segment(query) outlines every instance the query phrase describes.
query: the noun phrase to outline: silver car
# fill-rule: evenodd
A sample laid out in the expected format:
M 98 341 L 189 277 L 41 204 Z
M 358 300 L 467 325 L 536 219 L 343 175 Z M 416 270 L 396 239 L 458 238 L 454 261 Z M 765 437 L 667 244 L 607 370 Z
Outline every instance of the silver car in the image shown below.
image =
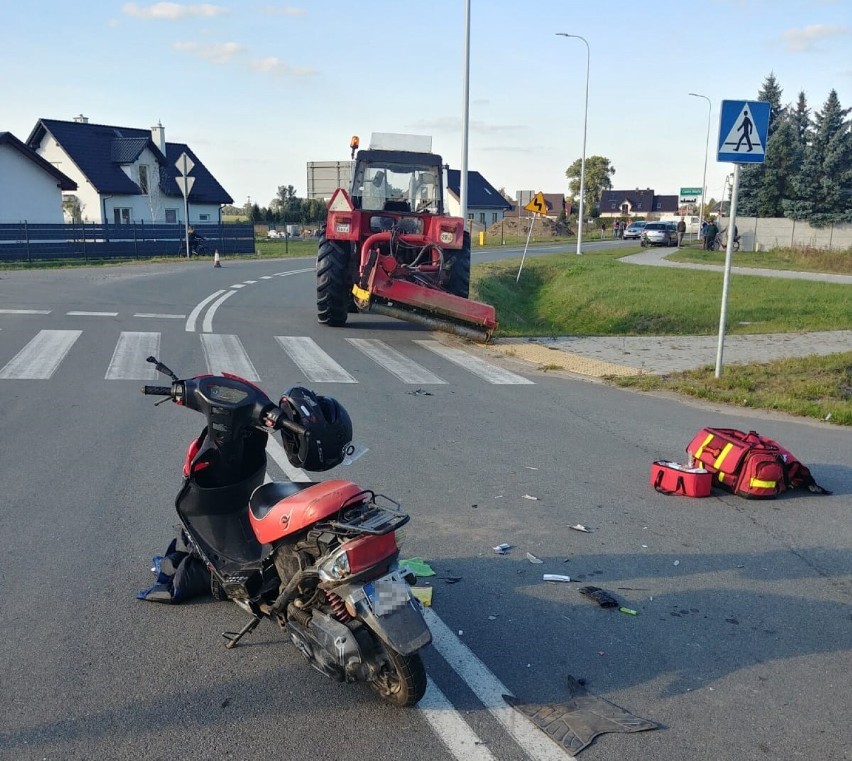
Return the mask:
M 623 239 L 640 239 L 643 230 L 647 223 L 644 221 L 637 221 L 629 224 L 623 234 Z
M 645 225 L 641 235 L 641 244 L 643 247 L 648 246 L 677 246 L 677 234 L 676 223 L 672 222 L 650 222 Z

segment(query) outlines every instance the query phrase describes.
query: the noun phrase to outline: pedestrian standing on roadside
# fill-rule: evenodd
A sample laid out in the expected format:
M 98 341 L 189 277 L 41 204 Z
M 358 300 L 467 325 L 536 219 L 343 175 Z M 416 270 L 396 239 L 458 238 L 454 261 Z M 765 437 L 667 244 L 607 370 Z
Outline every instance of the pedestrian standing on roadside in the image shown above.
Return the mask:
M 603 241 L 606 237 L 606 224 L 605 222 L 601 224 L 601 238 Z
M 682 248 L 683 238 L 686 231 L 686 225 L 685 221 L 682 216 L 677 224 L 677 248 Z

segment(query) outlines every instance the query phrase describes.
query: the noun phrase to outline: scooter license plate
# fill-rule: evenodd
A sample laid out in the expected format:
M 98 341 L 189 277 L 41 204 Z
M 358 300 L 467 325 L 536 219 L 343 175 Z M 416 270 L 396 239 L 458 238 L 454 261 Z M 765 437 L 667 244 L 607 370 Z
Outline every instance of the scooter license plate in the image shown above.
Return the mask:
M 409 603 L 410 595 L 408 585 L 397 572 L 394 572 L 364 585 L 364 591 L 376 616 L 384 616 Z

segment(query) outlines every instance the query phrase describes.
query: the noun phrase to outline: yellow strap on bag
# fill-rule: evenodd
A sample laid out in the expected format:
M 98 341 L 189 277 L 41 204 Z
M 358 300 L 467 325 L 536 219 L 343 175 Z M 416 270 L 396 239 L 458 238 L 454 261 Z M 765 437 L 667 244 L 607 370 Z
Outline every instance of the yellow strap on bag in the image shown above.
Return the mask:
M 763 480 L 756 478 L 751 478 L 749 484 L 750 482 L 750 487 L 757 488 L 769 488 L 773 489 L 777 488 L 777 481 L 771 481 Z
M 722 465 L 725 459 L 730 452 L 733 447 L 733 443 L 729 443 L 724 446 L 719 455 L 715 461 L 713 467 L 718 470 L 722 470 Z
M 712 440 L 714 438 L 714 434 L 709 434 L 698 448 L 694 456 L 695 459 L 699 459 L 703 451 L 706 447 Z

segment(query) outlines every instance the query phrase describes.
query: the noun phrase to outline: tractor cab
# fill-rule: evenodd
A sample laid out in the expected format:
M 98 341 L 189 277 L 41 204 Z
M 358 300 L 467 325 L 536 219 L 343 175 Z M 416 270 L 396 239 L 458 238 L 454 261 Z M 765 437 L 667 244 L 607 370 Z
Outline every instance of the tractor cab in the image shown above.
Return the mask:
M 443 186 L 443 169 L 440 156 L 427 153 L 422 154 L 388 150 L 363 150 L 358 153 L 353 176 L 353 182 L 350 195 L 355 208 L 367 211 L 385 211 L 420 214 L 444 215 Z

